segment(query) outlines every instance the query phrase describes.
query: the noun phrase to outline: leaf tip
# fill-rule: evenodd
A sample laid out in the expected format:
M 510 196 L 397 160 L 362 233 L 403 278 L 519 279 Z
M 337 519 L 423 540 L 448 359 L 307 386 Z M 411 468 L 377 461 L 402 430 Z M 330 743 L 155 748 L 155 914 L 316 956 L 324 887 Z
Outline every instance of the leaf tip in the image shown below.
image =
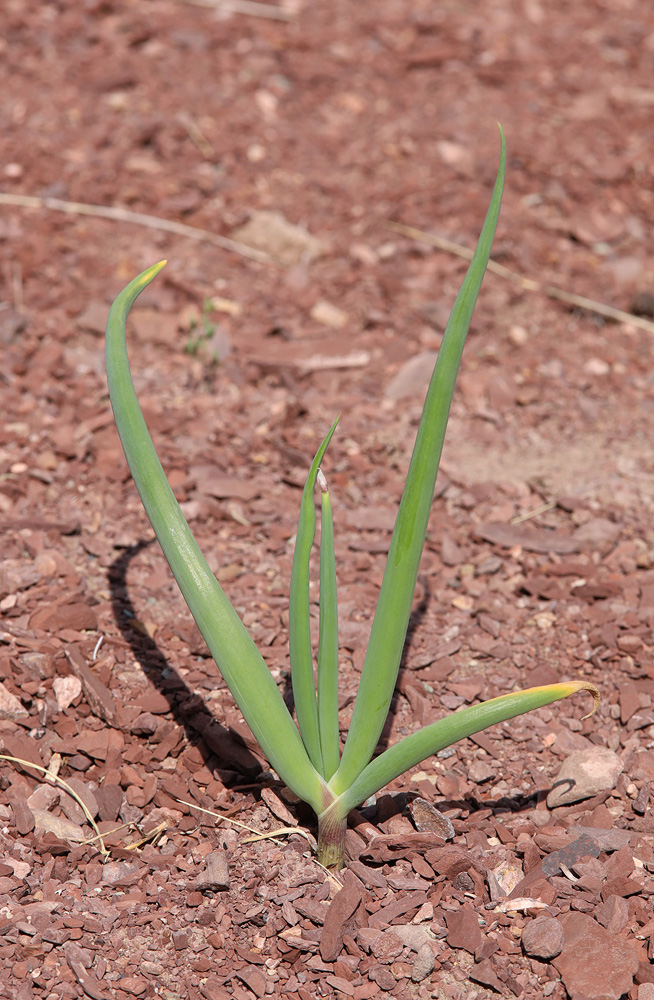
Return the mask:
M 585 690 L 592 694 L 593 702 L 593 706 L 590 712 L 583 716 L 581 720 L 582 721 L 592 716 L 599 707 L 601 700 L 600 692 L 596 686 L 590 682 L 586 681 L 579 681 L 577 690 Z

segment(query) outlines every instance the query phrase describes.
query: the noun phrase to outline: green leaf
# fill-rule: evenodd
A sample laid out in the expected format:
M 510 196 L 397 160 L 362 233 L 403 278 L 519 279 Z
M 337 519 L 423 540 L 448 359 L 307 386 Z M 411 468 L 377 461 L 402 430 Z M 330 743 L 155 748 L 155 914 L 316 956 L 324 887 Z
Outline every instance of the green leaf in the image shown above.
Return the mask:
M 319 728 L 324 768 L 324 777 L 328 780 L 338 768 L 340 757 L 338 711 L 338 658 L 339 654 L 337 589 L 333 523 L 330 496 L 325 478 L 319 469 L 318 480 L 321 491 L 320 587 L 319 643 L 317 666 L 317 685 Z
M 471 263 L 455 303 L 445 331 L 426 399 L 393 534 L 350 727 L 339 769 L 329 783 L 336 794 L 344 792 L 355 780 L 372 756 L 386 720 L 397 677 L 425 538 L 438 468 L 456 379 L 470 322 L 489 258 L 500 209 L 505 171 L 506 151 L 502 129 L 500 166 L 485 222 Z
M 490 726 L 567 697 L 582 690 L 589 691 L 593 696 L 594 705 L 590 715 L 598 707 L 600 699 L 598 690 L 592 683 L 585 681 L 569 681 L 550 685 L 540 686 L 504 695 L 458 711 L 402 739 L 370 762 L 353 783 L 340 797 L 338 809 L 344 815 L 391 781 L 428 757 L 468 736 L 486 729 Z
M 309 471 L 302 494 L 292 569 L 289 604 L 289 645 L 292 684 L 297 718 L 305 747 L 314 767 L 320 774 L 324 773 L 320 740 L 316 689 L 314 677 L 310 624 L 310 556 L 315 535 L 316 521 L 314 492 L 320 464 L 338 423 L 338 417 L 319 447 Z
M 169 485 L 153 444 L 138 403 L 131 377 L 125 339 L 126 318 L 134 301 L 166 263 L 162 262 L 141 273 L 119 294 L 111 308 L 106 334 L 106 365 L 109 393 L 117 427 L 128 463 L 146 512 L 181 591 L 216 662 L 245 719 L 267 758 L 289 788 L 318 811 L 324 806 L 323 782 L 311 764 L 299 734 L 270 672 L 251 638 L 208 565 L 197 544 Z

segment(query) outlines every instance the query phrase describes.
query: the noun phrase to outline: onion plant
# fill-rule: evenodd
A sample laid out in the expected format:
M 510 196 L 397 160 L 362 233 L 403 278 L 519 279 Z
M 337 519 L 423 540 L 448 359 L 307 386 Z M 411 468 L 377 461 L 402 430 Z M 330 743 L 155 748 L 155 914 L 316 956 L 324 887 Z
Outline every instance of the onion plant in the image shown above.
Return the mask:
M 347 814 L 399 775 L 453 743 L 490 726 L 584 690 L 592 692 L 595 710 L 600 699 L 596 687 L 585 680 L 573 680 L 514 692 L 459 710 L 409 735 L 374 756 L 393 696 L 405 639 L 455 382 L 470 322 L 490 254 L 501 203 L 507 154 L 502 133 L 500 166 L 483 228 L 471 263 L 453 307 L 429 385 L 393 533 L 349 729 L 343 747 L 340 742 L 338 704 L 338 624 L 336 577 L 330 492 L 321 466 L 338 420 L 332 425 L 313 459 L 301 499 L 290 585 L 289 632 L 291 676 L 297 720 L 296 725 L 264 660 L 202 554 L 167 481 L 144 420 L 132 383 L 126 346 L 125 322 L 133 302 L 166 263 L 157 263 L 133 279 L 114 301 L 107 324 L 106 363 L 110 399 L 126 458 L 144 506 L 166 558 L 215 661 L 250 728 L 280 779 L 316 812 L 318 819 L 318 860 L 335 869 L 343 864 Z M 315 493 L 320 492 L 319 634 L 315 664 L 310 629 L 310 560 L 317 520 Z

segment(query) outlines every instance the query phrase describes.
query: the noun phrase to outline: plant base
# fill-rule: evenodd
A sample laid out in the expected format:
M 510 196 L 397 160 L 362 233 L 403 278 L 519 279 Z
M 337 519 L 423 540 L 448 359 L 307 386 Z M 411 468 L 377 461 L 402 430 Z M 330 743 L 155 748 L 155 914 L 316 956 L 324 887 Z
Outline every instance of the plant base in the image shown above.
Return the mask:
M 326 868 L 332 870 L 339 870 L 344 865 L 344 855 L 347 824 L 347 817 L 335 817 L 327 811 L 318 816 L 318 830 L 317 861 Z

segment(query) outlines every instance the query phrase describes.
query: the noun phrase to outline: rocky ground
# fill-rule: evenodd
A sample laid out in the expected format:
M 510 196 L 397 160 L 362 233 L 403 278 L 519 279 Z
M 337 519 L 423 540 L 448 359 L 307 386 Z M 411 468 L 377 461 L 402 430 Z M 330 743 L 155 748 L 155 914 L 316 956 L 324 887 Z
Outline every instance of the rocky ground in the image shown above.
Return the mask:
M 652 1000 L 654 996 L 654 568 L 652 414 L 654 351 L 653 142 L 654 16 L 649 0 L 446 2 L 387 0 L 264 3 L 91 0 L 76 4 L 5 0 L 1 27 L 0 370 L 0 715 L 0 752 L 47 769 L 75 790 L 103 835 L 104 851 L 78 802 L 38 769 L 3 760 L 0 781 L 0 996 L 7 998 L 217 1000 L 266 996 L 486 1000 L 491 997 Z M 505 128 L 509 151 L 506 193 L 494 253 L 466 351 L 437 490 L 410 638 L 384 742 L 469 703 L 533 684 L 580 677 L 598 685 L 603 703 L 591 718 L 586 694 L 497 727 L 423 762 L 351 817 L 347 868 L 336 878 L 316 866 L 313 817 L 278 783 L 244 725 L 175 588 L 127 473 L 110 412 L 103 370 L 103 331 L 110 300 L 134 274 L 165 256 L 170 264 L 138 302 L 128 329 L 136 385 L 169 478 L 209 561 L 286 691 L 288 582 L 301 485 L 318 442 L 338 411 L 343 415 L 325 467 L 335 508 L 342 631 L 341 732 L 346 733 L 389 539 L 431 363 L 466 264 L 454 250 L 475 246 L 500 154 L 496 120 Z

